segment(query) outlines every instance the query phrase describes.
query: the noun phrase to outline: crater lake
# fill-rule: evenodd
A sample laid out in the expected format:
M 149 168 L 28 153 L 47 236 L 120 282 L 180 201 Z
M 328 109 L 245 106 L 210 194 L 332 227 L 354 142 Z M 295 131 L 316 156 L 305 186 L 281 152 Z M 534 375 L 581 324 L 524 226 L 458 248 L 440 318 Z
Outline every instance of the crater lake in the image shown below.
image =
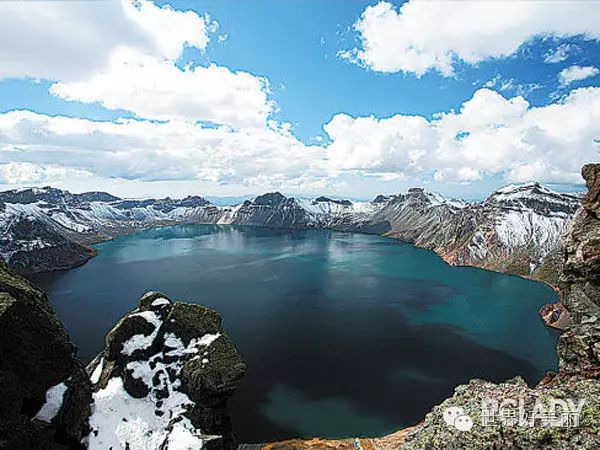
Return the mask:
M 558 333 L 544 326 L 537 312 L 543 304 L 557 300 L 557 295 L 549 286 L 522 278 L 468 267 L 451 267 L 431 252 L 391 239 L 368 235 L 320 230 L 278 230 L 250 227 L 207 225 L 181 225 L 143 231 L 96 245 L 99 254 L 83 266 L 69 271 L 37 275 L 31 278 L 44 290 L 78 347 L 81 358 L 88 363 L 104 346 L 104 336 L 121 316 L 137 306 L 138 298 L 147 291 L 159 290 L 173 300 L 199 303 L 219 311 L 225 328 L 247 363 L 247 372 L 232 403 L 233 426 L 240 442 L 264 442 L 293 437 L 379 436 L 416 423 L 434 405 L 451 395 L 456 386 L 476 377 L 498 382 L 520 375 L 532 386 L 557 365 L 555 350 Z

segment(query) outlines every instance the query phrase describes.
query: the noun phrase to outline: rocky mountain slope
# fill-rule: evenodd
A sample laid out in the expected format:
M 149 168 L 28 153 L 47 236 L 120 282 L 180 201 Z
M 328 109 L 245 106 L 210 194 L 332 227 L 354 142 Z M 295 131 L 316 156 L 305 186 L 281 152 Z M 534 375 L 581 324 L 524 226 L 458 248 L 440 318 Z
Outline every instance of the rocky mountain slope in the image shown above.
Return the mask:
M 600 448 L 600 311 L 600 164 L 586 165 L 582 171 L 588 187 L 588 192 L 568 229 L 561 257 L 563 261 L 560 277 L 561 303 L 570 316 L 570 323 L 559 339 L 557 350 L 559 361 L 559 373 L 548 373 L 535 388 L 530 388 L 520 377 L 498 384 L 476 379 L 457 387 L 453 396 L 432 409 L 421 422 L 414 426 L 385 437 L 372 439 L 361 438 L 334 440 L 319 439 L 282 441 L 266 445 L 253 446 L 253 450 L 347 450 L 360 448 L 369 450 L 462 449 L 532 449 L 551 450 Z M 506 191 L 499 191 L 499 197 L 491 201 L 505 200 Z M 557 406 L 556 414 L 547 415 L 553 403 Z M 501 410 L 503 400 L 515 401 Z
M 171 301 L 161 293 L 149 293 L 142 297 L 136 310 L 123 317 L 107 335 L 105 348 L 86 369 L 77 358 L 75 348 L 44 294 L 12 272 L 2 263 L 0 267 L 0 402 L 0 448 L 15 449 L 63 449 L 72 448 L 145 450 L 149 449 L 176 450 L 195 448 L 230 450 L 237 448 L 228 414 L 228 401 L 245 371 L 245 365 L 232 343 L 222 329 L 219 314 L 202 306 Z
M 417 190 L 409 191 L 408 199 L 401 197 L 393 202 L 394 208 L 387 207 L 373 219 L 390 224 L 388 234 L 434 251 L 451 264 L 474 266 L 521 275 L 529 275 L 555 283 L 558 269 L 555 265 L 563 231 L 579 205 L 580 199 L 573 195 L 556 193 L 538 184 L 534 183 L 518 186 L 510 186 L 495 192 L 483 202 L 467 205 L 455 202 L 441 201 L 424 201 L 425 193 Z
M 354 202 L 321 197 L 311 200 L 286 197 L 277 192 L 265 194 L 232 207 L 217 207 L 201 197 L 189 197 L 179 200 L 169 199 L 123 200 L 105 193 L 96 192 L 75 194 L 51 188 L 17 190 L 0 193 L 0 253 L 11 266 L 24 273 L 63 269 L 81 264 L 95 254 L 88 244 L 143 228 L 180 223 L 236 224 L 284 228 L 319 228 L 380 234 L 404 240 L 436 252 L 451 264 L 470 265 L 544 279 L 551 282 L 556 282 L 559 241 L 564 230 L 580 203 L 580 197 L 554 192 L 536 183 L 502 188 L 483 202 L 471 204 L 450 199 L 415 188 L 404 194 L 377 197 L 372 202 Z

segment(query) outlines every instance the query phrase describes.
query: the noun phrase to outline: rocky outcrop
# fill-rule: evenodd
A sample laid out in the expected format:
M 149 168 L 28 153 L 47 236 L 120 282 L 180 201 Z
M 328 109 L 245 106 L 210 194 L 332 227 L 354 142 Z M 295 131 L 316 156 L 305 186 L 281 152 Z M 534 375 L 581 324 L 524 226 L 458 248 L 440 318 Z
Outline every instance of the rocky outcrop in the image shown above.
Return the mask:
M 597 414 L 600 407 L 600 385 L 597 380 L 564 376 L 556 376 L 548 383 L 530 389 L 522 379 L 518 378 L 499 384 L 476 380 L 456 388 L 454 396 L 433 409 L 425 418 L 423 422 L 407 433 L 398 448 L 403 449 L 428 448 L 463 449 L 468 448 L 486 449 L 515 448 L 556 449 L 576 448 L 581 449 L 596 449 L 600 443 L 598 435 Z M 552 407 L 552 401 L 566 401 L 575 401 L 574 416 L 549 416 L 560 418 L 556 424 L 545 422 L 547 416 L 540 411 L 537 417 L 534 413 L 537 403 L 546 411 Z M 468 417 L 470 427 L 459 429 L 448 420 L 447 415 L 455 410 L 461 415 Z M 503 400 L 514 401 L 514 405 L 499 410 Z M 501 411 L 514 418 L 501 421 Z M 569 417 L 577 417 L 578 422 L 568 426 Z M 581 399 L 585 400 L 582 407 L 578 409 Z
M 237 447 L 228 414 L 228 402 L 245 370 L 245 366 L 230 339 L 223 333 L 219 315 L 214 311 L 202 306 L 178 302 L 173 303 L 163 294 L 151 292 L 141 297 L 138 308 L 121 319 L 106 337 L 106 348 L 88 367 L 94 390 L 94 408 L 90 420 L 90 432 L 84 441 L 90 449 L 124 448 L 163 449 L 200 448 L 229 450 Z
M 581 371 L 591 376 L 600 376 L 600 164 L 589 164 L 582 169 L 582 174 L 587 183 L 588 191 L 582 202 L 582 207 L 575 216 L 565 240 L 564 251 L 564 267 L 561 276 L 561 302 L 569 312 L 573 324 L 560 336 L 558 349 L 561 365 L 564 369 L 572 372 Z
M 1 250 L 2 256 L 6 257 L 11 268 L 23 274 L 67 269 L 81 265 L 96 254 L 95 250 L 74 240 L 68 231 L 44 217 L 38 217 L 23 212 L 13 215 L 9 223 L 7 223 L 0 239 Z
M 178 450 L 185 448 L 205 448 L 211 450 L 229 450 L 237 447 L 228 413 L 228 402 L 245 370 L 245 366 L 231 341 L 223 332 L 219 315 L 214 311 L 202 306 L 170 301 L 164 294 L 150 292 L 141 298 L 137 309 L 123 317 L 107 335 L 105 348 L 86 369 L 76 355 L 76 349 L 44 294 L 24 279 L 10 271 L 4 261 L 0 259 L 0 448 L 15 449 L 144 449 Z
M 80 244 L 76 242 L 66 242 L 61 244 L 31 249 L 27 251 L 20 250 L 12 254 L 9 260 L 10 266 L 16 271 L 21 274 L 26 275 L 34 273 L 58 271 L 71 269 L 82 265 L 97 254 L 96 250 L 86 245 Z
M 565 242 L 560 283 L 562 298 L 561 315 L 564 309 L 568 310 L 569 320 L 557 346 L 559 369 L 557 373 L 548 373 L 536 387 L 530 388 L 520 377 L 498 384 L 477 379 L 457 387 L 453 396 L 432 409 L 417 425 L 381 439 L 313 440 L 294 440 L 260 446 L 266 450 L 332 449 L 341 450 L 359 448 L 376 450 L 455 449 L 583 449 L 596 449 L 600 447 L 600 330 L 600 163 L 583 167 L 582 173 L 587 182 L 588 192 L 569 229 Z M 554 310 L 554 306 L 546 309 L 546 313 Z
M 542 307 L 539 312 L 541 317 L 547 325 L 553 328 L 564 331 L 570 325 L 571 321 L 568 311 L 565 306 L 560 302 L 546 304 Z
M 600 163 L 584 166 L 582 173 L 586 180 L 588 188 L 588 194 L 583 198 L 582 207 L 575 216 L 564 244 L 565 263 L 561 279 L 561 289 L 563 293 L 563 302 L 573 317 L 579 321 L 587 317 L 600 316 Z
M 91 386 L 83 365 L 76 357 L 76 349 L 44 294 L 32 286 L 24 279 L 10 272 L 3 260 L 0 264 L 0 447 L 37 449 L 56 448 L 77 448 L 90 412 Z

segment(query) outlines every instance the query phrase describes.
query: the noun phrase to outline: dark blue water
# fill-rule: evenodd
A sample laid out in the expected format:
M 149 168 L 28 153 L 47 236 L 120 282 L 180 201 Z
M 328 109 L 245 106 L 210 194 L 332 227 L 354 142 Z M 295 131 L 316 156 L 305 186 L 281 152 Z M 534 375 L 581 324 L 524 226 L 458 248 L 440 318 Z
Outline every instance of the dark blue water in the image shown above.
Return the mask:
M 472 268 L 450 267 L 433 253 L 382 237 L 325 231 L 284 231 L 247 227 L 198 225 L 170 227 L 142 232 L 98 245 L 99 255 L 84 266 L 70 271 L 38 277 L 35 281 L 43 287 L 87 361 L 103 348 L 103 338 L 119 317 L 137 305 L 138 298 L 147 290 L 161 290 L 174 299 L 200 303 L 219 310 L 227 330 L 248 364 L 248 372 L 233 403 L 234 425 L 242 442 L 258 442 L 294 436 L 320 436 L 327 437 L 380 435 L 417 422 L 430 408 L 451 394 L 455 386 L 477 376 L 498 382 L 520 374 L 531 384 L 539 380 L 545 371 L 556 367 L 556 334 L 543 325 L 536 312 L 543 303 L 557 300 L 554 291 L 545 285 L 515 277 Z

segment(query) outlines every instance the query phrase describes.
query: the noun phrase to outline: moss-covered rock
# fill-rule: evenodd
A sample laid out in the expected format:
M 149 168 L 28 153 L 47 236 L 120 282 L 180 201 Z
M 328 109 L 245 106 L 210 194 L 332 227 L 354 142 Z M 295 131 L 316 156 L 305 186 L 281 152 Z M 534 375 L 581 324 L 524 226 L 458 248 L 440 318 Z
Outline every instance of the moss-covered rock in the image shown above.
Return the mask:
M 145 336 L 149 336 L 155 331 L 156 327 L 142 316 L 136 315 L 128 315 L 120 319 L 106 337 L 106 359 L 110 361 L 115 361 L 125 363 L 132 360 L 144 358 L 144 356 L 148 356 L 147 352 L 148 348 L 137 348 L 130 353 L 126 354 L 124 352 L 126 343 L 136 335 Z
M 180 302 L 176 302 L 170 310 L 166 320 L 165 328 L 167 332 L 172 331 L 186 341 L 205 334 L 213 334 L 221 332 L 221 318 L 217 312 L 201 305 L 191 304 Z
M 222 330 L 220 316 L 214 311 L 201 305 L 173 302 L 160 292 L 149 292 L 140 299 L 138 308 L 124 316 L 107 335 L 105 349 L 88 367 L 88 373 L 94 380 L 94 389 L 102 402 L 106 402 L 107 396 L 114 395 L 115 386 L 122 386 L 123 392 L 115 396 L 114 402 L 118 403 L 120 397 L 130 396 L 136 399 L 142 399 L 147 407 L 157 417 L 144 423 L 155 423 L 154 429 L 150 430 L 153 436 L 162 436 L 166 443 L 176 423 L 183 424 L 185 431 L 196 437 L 219 436 L 218 439 L 203 440 L 203 448 L 232 450 L 237 446 L 229 417 L 228 403 L 245 371 L 245 364 L 231 341 Z M 116 422 L 131 420 L 138 412 L 126 405 L 119 407 L 110 403 L 98 407 L 98 415 L 90 418 L 91 432 L 87 439 L 98 445 L 114 440 L 114 430 L 107 429 L 105 417 L 114 415 Z M 108 388 L 112 381 L 113 390 Z

